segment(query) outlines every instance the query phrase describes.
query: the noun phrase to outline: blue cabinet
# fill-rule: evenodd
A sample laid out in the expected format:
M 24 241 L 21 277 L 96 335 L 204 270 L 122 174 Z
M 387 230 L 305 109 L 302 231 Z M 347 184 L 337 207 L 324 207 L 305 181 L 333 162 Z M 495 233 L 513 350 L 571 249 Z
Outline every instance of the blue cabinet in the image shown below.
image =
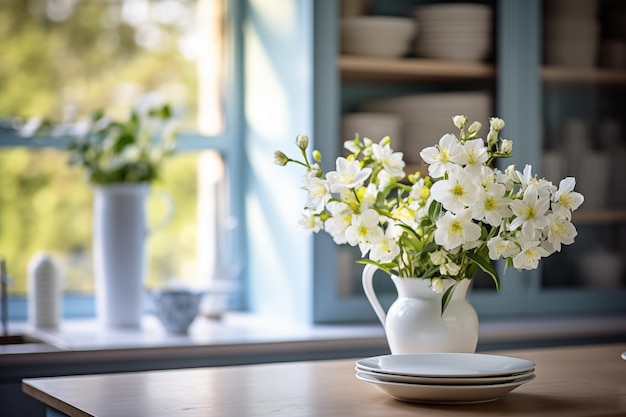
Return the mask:
M 309 32 L 298 35 L 309 43 L 305 53 L 299 49 L 309 71 L 304 90 L 300 88 L 300 110 L 307 110 L 306 122 L 275 146 L 285 150 L 295 149 L 292 142 L 296 134 L 307 133 L 325 158 L 324 169 L 334 169 L 334 158 L 339 154 L 343 141 L 340 131 L 342 113 L 348 111 L 360 100 L 385 94 L 402 94 L 408 91 L 458 91 L 477 86 L 489 92 L 494 101 L 494 114 L 507 121 L 503 136 L 515 139 L 514 164 L 533 164 L 533 172 L 543 174 L 543 167 L 551 168 L 545 133 L 546 121 L 560 104 L 572 105 L 552 87 L 568 79 L 571 85 L 579 81 L 588 86 L 600 83 L 623 102 L 626 87 L 625 70 L 562 68 L 543 64 L 544 4 L 538 0 L 493 1 L 495 22 L 495 56 L 492 61 L 481 63 L 461 63 L 413 58 L 383 59 L 341 55 L 339 36 L 340 10 L 336 1 L 294 1 Z M 611 287 L 582 283 L 571 272 L 581 273 L 573 263 L 580 253 L 589 251 L 608 235 L 604 242 L 624 261 L 625 247 L 626 207 L 581 209 L 576 221 L 579 235 L 575 244 L 544 260 L 538 270 L 520 272 L 510 268 L 502 278 L 502 289 L 498 293 L 487 283 L 476 282 L 470 296 L 481 317 L 516 317 L 585 314 L 626 314 L 626 281 L 623 267 L 617 280 Z M 359 256 L 352 248 L 335 245 L 330 237 L 322 233 L 309 237 L 296 231 L 298 213 L 285 213 L 276 224 L 290 235 L 283 242 L 288 265 L 274 272 L 285 275 L 278 288 L 281 297 L 290 297 L 262 307 L 259 311 L 297 316 L 313 322 L 343 322 L 376 321 L 375 316 L 360 287 L 361 266 L 353 262 Z M 389 305 L 397 296 L 386 278 L 380 272 L 375 281 L 380 287 L 382 304 Z M 274 193 L 274 198 L 292 197 L 304 203 L 299 189 L 291 184 L 289 189 Z M 406 11 L 422 1 L 395 1 L 384 4 L 390 9 Z M 251 291 L 253 303 L 277 293 L 275 288 L 268 284 L 259 292 Z M 269 278 L 261 270 L 250 273 L 251 281 L 259 283 Z M 250 250 L 263 238 L 252 236 Z M 263 261 L 251 265 L 262 269 Z M 582 100 L 578 105 L 584 107 L 590 104 Z M 288 173 L 298 176 L 300 172 L 295 170 Z M 626 119 L 622 109 L 621 120 Z M 284 168 L 275 177 L 285 173 Z

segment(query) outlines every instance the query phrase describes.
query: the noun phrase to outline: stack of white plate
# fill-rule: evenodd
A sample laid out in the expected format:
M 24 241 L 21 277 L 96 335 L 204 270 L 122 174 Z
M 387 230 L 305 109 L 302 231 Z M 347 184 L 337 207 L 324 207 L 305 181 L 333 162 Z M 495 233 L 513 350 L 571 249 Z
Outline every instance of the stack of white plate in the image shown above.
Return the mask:
M 403 127 L 401 148 L 396 150 L 404 152 L 406 161 L 413 163 L 422 162 L 419 153 L 423 148 L 435 145 L 444 134 L 449 133 L 458 134 L 458 129 L 453 125 L 452 118 L 456 115 L 466 115 L 471 122 L 480 121 L 484 127 L 481 133 L 484 137 L 488 129 L 488 121 L 492 113 L 492 97 L 486 92 L 480 91 L 478 92 L 462 92 L 418 94 L 367 101 L 360 105 L 361 110 L 367 112 L 380 112 L 401 114 Z
M 445 404 L 463 404 L 489 402 L 497 399 L 523 384 L 532 381 L 535 377 L 535 363 L 524 359 L 497 355 L 462 353 L 424 353 L 420 354 L 386 355 L 357 360 L 355 368 L 357 378 L 375 385 L 381 390 L 396 399 L 411 402 Z
M 420 30 L 415 43 L 415 52 L 417 56 L 437 59 L 466 61 L 482 61 L 490 58 L 493 51 L 493 32 L 492 9 L 489 5 L 462 3 L 447 3 L 420 6 L 415 10 L 414 15 L 417 20 Z
M 417 23 L 412 19 L 408 17 L 378 16 L 355 16 L 342 19 L 340 23 L 341 43 L 341 53 L 348 54 L 381 57 L 400 57 L 408 52 L 417 30 Z

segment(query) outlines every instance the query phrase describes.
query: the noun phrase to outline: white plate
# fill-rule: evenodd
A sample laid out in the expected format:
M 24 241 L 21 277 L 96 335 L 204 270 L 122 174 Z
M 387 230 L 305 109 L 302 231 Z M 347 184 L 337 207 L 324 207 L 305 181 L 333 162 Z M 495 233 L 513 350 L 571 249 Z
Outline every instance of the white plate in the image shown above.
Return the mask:
M 528 360 L 504 356 L 472 353 L 424 353 L 418 354 L 384 355 L 357 360 L 356 365 L 366 370 L 391 374 L 410 376 L 445 377 L 477 377 L 500 376 L 523 373 L 535 369 L 535 363 Z
M 358 372 L 355 376 L 361 380 L 374 384 L 381 390 L 397 400 L 411 402 L 442 404 L 467 404 L 489 402 L 497 399 L 523 384 L 532 381 L 535 377 L 534 373 L 524 379 L 514 381 L 509 383 L 486 385 L 427 385 L 398 383 L 381 381 L 371 376 Z
M 478 378 L 466 377 L 459 378 L 451 377 L 433 377 L 411 376 L 399 375 L 370 371 L 363 369 L 356 365 L 355 370 L 359 373 L 370 376 L 381 381 L 413 384 L 434 385 L 481 385 L 500 384 L 514 382 L 518 380 L 526 378 L 534 373 L 534 369 L 523 373 L 503 376 L 485 377 L 476 377 Z

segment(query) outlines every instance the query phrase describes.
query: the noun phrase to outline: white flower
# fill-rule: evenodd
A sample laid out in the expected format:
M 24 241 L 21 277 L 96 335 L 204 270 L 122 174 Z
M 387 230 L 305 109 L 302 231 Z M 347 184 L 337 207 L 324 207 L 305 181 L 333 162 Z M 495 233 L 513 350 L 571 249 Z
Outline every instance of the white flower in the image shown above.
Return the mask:
M 343 188 L 354 188 L 364 183 L 372 172 L 371 168 L 361 168 L 359 161 L 349 161 L 345 158 L 341 157 L 336 160 L 336 171 L 328 172 L 326 177 L 330 185 L 331 192 L 339 192 Z
M 446 290 L 443 277 L 471 279 L 476 271 L 476 255 L 485 261 L 501 259 L 519 269 L 536 269 L 541 259 L 574 242 L 577 232 L 571 221 L 572 213 L 585 199 L 574 191 L 574 178 L 566 178 L 557 186 L 532 174 L 532 167 L 527 164 L 520 173 L 513 164 L 503 171 L 490 167 L 491 159 L 510 156 L 513 142 L 498 137 L 505 123 L 499 118 L 492 118 L 486 141 L 477 137 L 481 126 L 479 122 L 470 123 L 465 116 L 455 116 L 452 121 L 459 129 L 459 137 L 452 134 L 443 135 L 435 146 L 425 148 L 419 153 L 428 166 L 429 176 L 422 177 L 418 171 L 405 178 L 403 154 L 392 150 L 388 135 L 376 144 L 370 139 L 357 136 L 344 144 L 353 153 L 346 158 L 337 158 L 335 171 L 324 173 L 317 164 L 311 165 L 305 155 L 300 162 L 281 154 L 283 163 L 295 162 L 308 168 L 303 185 L 309 194 L 301 224 L 309 231 L 325 230 L 336 243 L 358 246 L 363 257 L 369 256 L 368 262 L 404 277 L 431 276 L 430 284 L 433 291 L 441 293 Z M 298 137 L 297 146 L 304 153 L 309 141 Z M 320 162 L 322 157 L 314 152 L 312 161 Z M 494 278 L 497 284 L 500 278 L 496 272 Z
M 457 276 L 462 268 L 460 266 L 453 262 L 448 262 L 440 266 L 440 271 L 441 275 L 446 276 Z
M 126 160 L 127 162 L 131 163 L 138 162 L 141 156 L 141 152 L 140 148 L 136 145 L 131 144 L 125 147 L 122 153 L 121 158 Z
M 325 221 L 324 226 L 325 230 L 331 235 L 336 244 L 344 244 L 348 242 L 345 233 L 348 226 L 350 226 L 352 220 L 353 212 L 348 205 L 342 202 L 330 201 L 326 207 L 331 216 Z
M 319 216 L 318 216 L 311 210 L 306 209 L 302 212 L 299 224 L 309 233 L 313 232 L 316 233 L 323 229 L 323 223 Z
M 428 147 L 424 149 L 420 152 L 420 155 L 425 162 L 429 165 L 429 175 L 434 178 L 438 178 L 443 177 L 447 170 L 455 164 L 451 160 L 464 151 L 458 139 L 453 134 L 445 134 L 439 141 L 438 146 Z
M 429 258 L 433 264 L 438 266 L 443 264 L 447 262 L 447 257 L 445 252 L 441 250 L 437 250 L 435 251 L 434 251 L 429 254 Z
M 371 243 L 370 254 L 370 259 L 383 263 L 392 262 L 395 257 L 399 255 L 400 251 L 400 247 L 394 237 L 394 231 L 392 227 L 388 227 L 384 235 L 383 235 L 377 240 Z
M 510 200 L 505 197 L 506 189 L 504 185 L 495 183 L 490 185 L 488 189 L 482 191 L 478 200 L 475 204 L 471 206 L 474 219 L 481 221 L 484 219 L 487 223 L 493 226 L 499 226 L 502 222 L 503 218 L 508 218 L 513 214 L 509 206 Z
M 522 185 L 522 190 L 526 191 L 525 190 L 530 187 L 535 188 L 538 192 L 539 196 L 548 197 L 555 193 L 555 189 L 552 183 L 544 179 L 540 179 L 532 175 L 532 166 L 527 164 L 521 174 L 518 170 L 516 173 Z
M 513 259 L 513 266 L 517 269 L 525 269 L 529 270 L 536 269 L 541 258 L 550 255 L 545 249 L 540 246 L 541 242 L 537 240 L 525 239 L 521 238 L 521 251 Z
M 502 257 L 507 258 L 511 258 L 519 252 L 519 249 L 515 242 L 508 240 L 506 240 L 499 236 L 495 236 L 487 242 L 487 246 L 489 250 L 489 258 L 493 260 L 497 260 Z
M 448 171 L 449 176 L 447 180 L 441 180 L 435 183 L 431 188 L 431 195 L 434 200 L 440 202 L 446 210 L 457 212 L 462 210 L 466 207 L 476 203 L 480 195 L 480 187 L 473 182 L 472 176 L 467 174 L 461 167 L 455 165 Z
M 408 226 L 413 228 L 417 227 L 417 224 L 415 212 L 407 206 L 402 206 L 395 209 L 391 212 L 392 217 L 397 220 Z
M 455 214 L 449 211 L 441 218 L 436 223 L 437 228 L 435 232 L 435 242 L 447 250 L 452 250 L 466 243 L 478 240 L 481 234 L 481 227 L 472 222 L 471 210 L 464 209 Z
M 354 140 L 344 141 L 344 148 L 350 151 L 351 153 L 356 154 L 360 151 L 359 147 L 358 146 L 358 142 Z
M 379 240 L 382 236 L 383 232 L 379 224 L 379 215 L 375 210 L 369 209 L 360 214 L 354 214 L 352 217 L 351 225 L 347 227 L 345 232 L 348 243 L 352 246 L 360 245 L 359 246 L 363 257 L 369 251 L 372 242 Z
M 547 240 L 553 246 L 554 250 L 560 252 L 562 244 L 568 245 L 574 243 L 574 239 L 577 235 L 577 232 L 573 224 L 568 219 L 553 213 L 547 216 L 549 224 L 548 227 L 548 235 Z
M 553 207 L 553 212 L 569 219 L 571 218 L 571 212 L 577 209 L 584 201 L 582 194 L 573 191 L 575 184 L 575 179 L 572 177 L 568 177 L 560 181 L 558 190 L 555 194 L 554 199 L 555 203 Z
M 393 152 L 389 144 L 382 146 L 378 144 L 372 144 L 372 153 L 373 159 L 382 163 L 384 169 L 391 175 L 401 180 L 405 175 L 404 171 L 405 163 L 403 160 L 403 153 L 399 152 Z
M 517 199 L 512 201 L 510 206 L 516 218 L 509 224 L 509 230 L 513 231 L 520 227 L 523 235 L 528 239 L 534 239 L 536 234 L 536 229 L 541 229 L 548 225 L 546 214 L 549 208 L 550 203 L 547 197 L 539 197 L 537 188 L 532 187 L 528 187 L 525 192 L 522 200 Z
M 328 182 L 317 177 L 305 176 L 304 179 L 305 185 L 304 183 L 305 188 L 308 192 L 307 195 L 308 199 L 305 207 L 313 210 L 318 213 L 322 211 L 324 207 L 331 197 L 330 189 Z
M 359 192 L 360 198 L 361 211 L 368 209 L 375 205 L 378 193 L 376 185 L 371 183 L 364 189 L 363 193 Z M 358 190 L 361 191 L 362 189 Z
M 381 191 L 397 182 L 396 177 L 392 175 L 387 171 L 383 170 L 378 173 L 377 177 L 378 185 L 378 190 L 382 190 Z
M 427 200 L 430 196 L 430 189 L 425 186 L 424 178 L 420 178 L 416 183 L 412 185 L 411 190 L 409 195 L 409 199 L 414 200 L 421 200 L 419 201 Z
M 478 171 L 488 159 L 488 151 L 482 139 L 472 139 L 474 140 L 469 140 L 461 146 L 462 151 L 450 156 L 453 163 L 469 167 L 468 173 L 476 173 L 473 171 Z

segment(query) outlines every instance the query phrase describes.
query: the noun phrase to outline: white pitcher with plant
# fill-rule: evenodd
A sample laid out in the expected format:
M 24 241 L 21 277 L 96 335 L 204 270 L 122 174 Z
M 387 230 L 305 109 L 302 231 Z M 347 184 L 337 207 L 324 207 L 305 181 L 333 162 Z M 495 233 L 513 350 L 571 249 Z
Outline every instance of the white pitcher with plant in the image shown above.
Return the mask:
M 558 186 L 532 174 L 529 164 L 520 172 L 511 164 L 503 172 L 494 166 L 497 159 L 511 157 L 513 143 L 499 136 L 505 121 L 496 117 L 490 119 L 490 127 L 485 139 L 478 136 L 482 126 L 479 122 L 469 123 L 467 117 L 459 115 L 451 119 L 459 134 L 445 133 L 436 145 L 423 149 L 419 154 L 427 166 L 428 175 L 424 176 L 419 172 L 405 173 L 404 154 L 391 149 L 391 138 L 385 137 L 379 143 L 357 136 L 344 144 L 350 155 L 336 159 L 336 170 L 324 173 L 319 164 L 322 158 L 318 150 L 308 155 L 309 138 L 301 135 L 295 140 L 303 158 L 294 160 L 279 150 L 275 152 L 275 162 L 280 165 L 296 163 L 307 168 L 302 181 L 308 197 L 300 224 L 313 233 L 323 230 L 330 234 L 336 243 L 358 246 L 363 258 L 359 262 L 366 265 L 362 275 L 364 292 L 385 329 L 392 354 L 431 352 L 474 352 L 478 341 L 478 315 L 465 296 L 470 283 L 480 269 L 492 278 L 496 287 L 500 289 L 500 276 L 491 261 L 503 260 L 505 266 L 521 270 L 537 268 L 541 259 L 561 250 L 562 245 L 572 244 L 577 232 L 571 221 L 572 212 L 582 204 L 584 197 L 574 190 L 575 178 L 564 178 Z M 374 273 L 380 269 L 393 278 L 399 297 L 386 312 L 381 305 L 373 288 Z

